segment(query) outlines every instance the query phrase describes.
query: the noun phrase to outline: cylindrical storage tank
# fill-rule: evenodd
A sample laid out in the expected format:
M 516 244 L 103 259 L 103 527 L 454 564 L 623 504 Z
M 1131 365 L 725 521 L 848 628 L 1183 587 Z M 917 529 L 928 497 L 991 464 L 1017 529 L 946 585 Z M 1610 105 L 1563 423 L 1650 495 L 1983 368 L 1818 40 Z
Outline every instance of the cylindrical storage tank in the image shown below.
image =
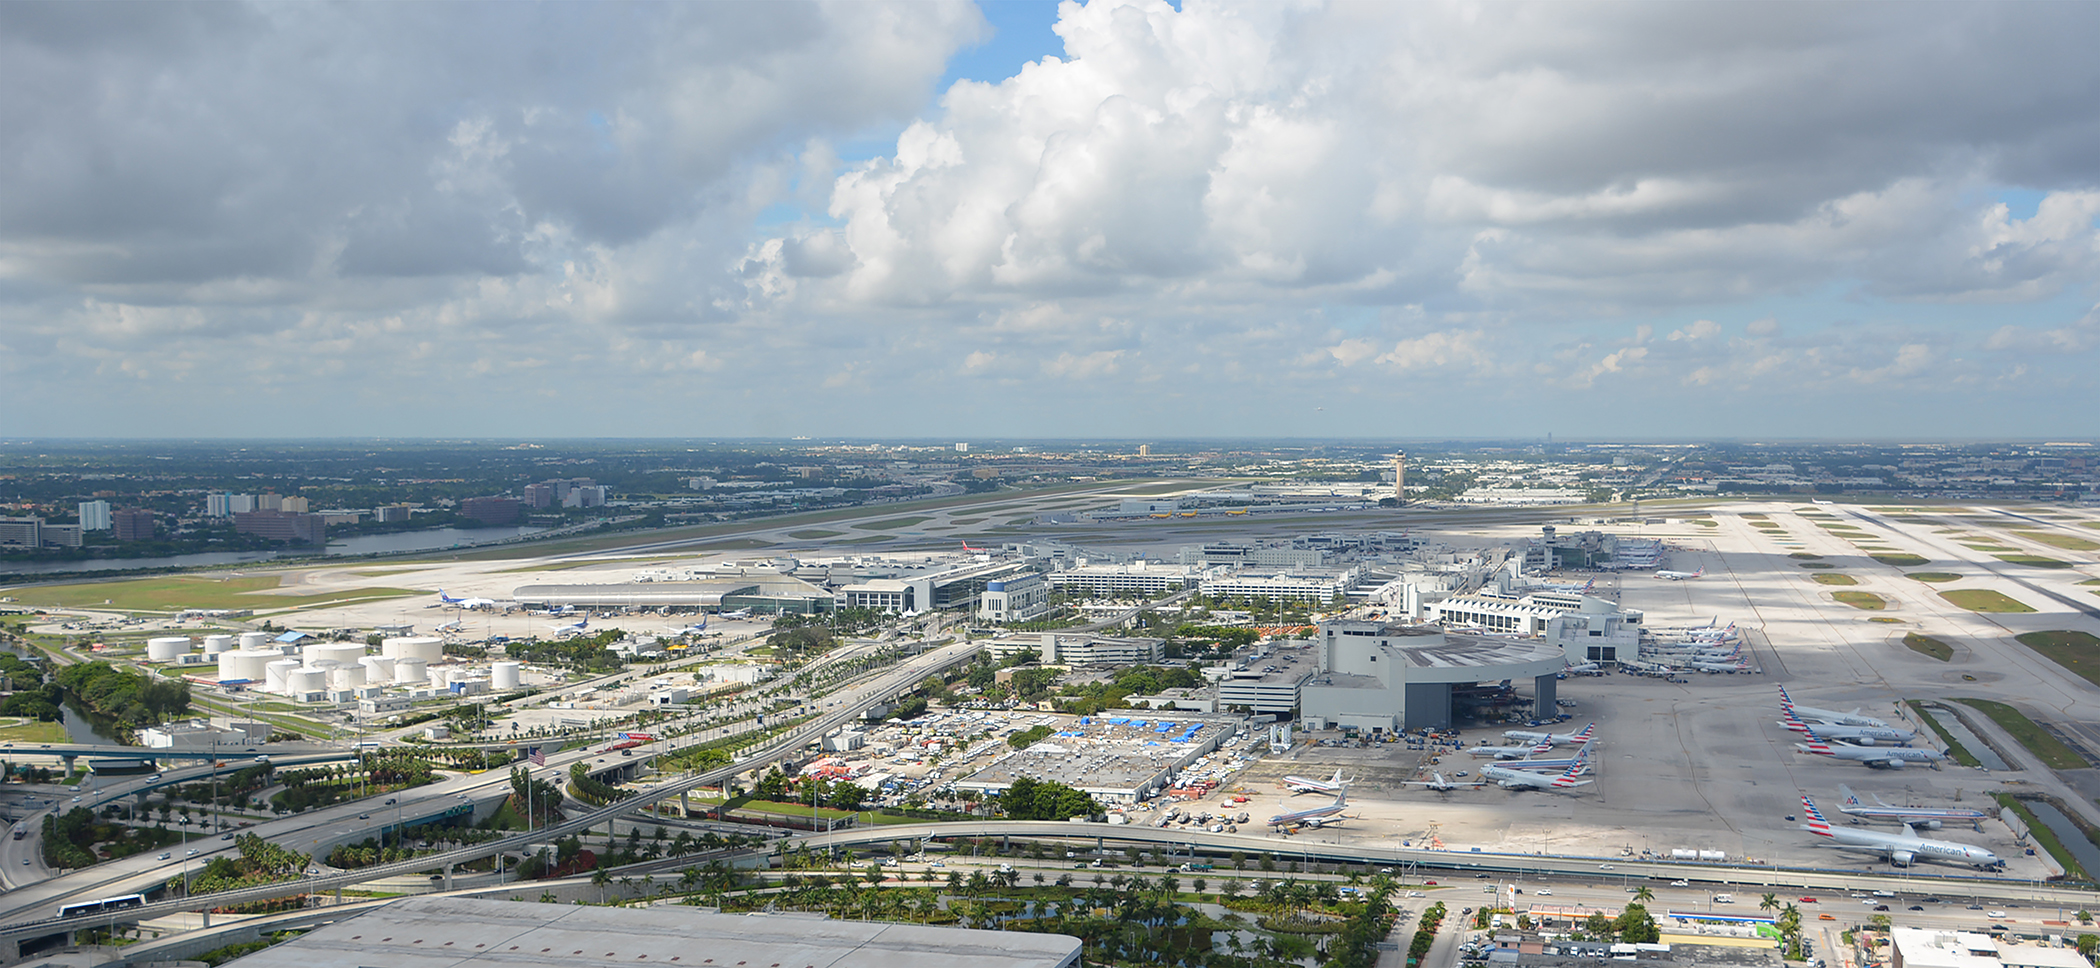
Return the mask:
M 514 661 L 499 661 L 491 664 L 491 688 L 497 692 L 515 690 L 521 687 L 521 663 Z
M 173 662 L 190 650 L 191 640 L 186 637 L 155 637 L 147 641 L 147 657 L 150 662 Z
M 423 636 L 390 637 L 382 641 L 382 655 L 395 659 L 416 658 L 423 660 L 426 664 L 442 661 L 443 651 L 443 639 L 437 637 Z
M 203 651 L 206 656 L 217 656 L 234 649 L 235 637 L 231 635 L 206 635 L 203 640 Z
M 390 682 L 393 676 L 395 660 L 389 657 L 379 656 L 365 656 L 358 661 L 367 668 L 367 682 L 378 684 Z
M 393 682 L 399 684 L 423 683 L 427 678 L 427 662 L 420 658 L 400 658 L 395 661 Z
M 219 677 L 221 681 L 240 681 L 265 682 L 267 664 L 281 657 L 274 651 L 239 649 L 221 654 Z
M 239 635 L 240 648 L 246 650 L 256 650 L 268 648 L 271 640 L 270 634 L 265 632 L 244 632 Z
M 303 658 L 308 668 L 323 668 L 322 663 L 333 662 L 342 665 L 355 664 L 365 655 L 365 646 L 359 643 L 334 642 L 310 646 L 304 650 Z
M 441 666 L 435 667 L 426 667 L 429 680 L 434 688 L 442 690 L 449 685 L 453 671 L 449 668 Z
M 291 695 L 302 695 L 307 693 L 326 690 L 327 686 L 327 671 L 318 669 L 294 669 L 287 676 L 287 693 Z
M 368 667 L 362 664 L 340 666 L 329 671 L 329 688 L 336 690 L 347 690 L 354 689 L 366 683 Z
M 300 663 L 295 660 L 279 658 L 268 663 L 265 668 L 265 691 L 276 694 L 286 694 L 288 686 L 288 677 L 291 672 L 300 669 Z

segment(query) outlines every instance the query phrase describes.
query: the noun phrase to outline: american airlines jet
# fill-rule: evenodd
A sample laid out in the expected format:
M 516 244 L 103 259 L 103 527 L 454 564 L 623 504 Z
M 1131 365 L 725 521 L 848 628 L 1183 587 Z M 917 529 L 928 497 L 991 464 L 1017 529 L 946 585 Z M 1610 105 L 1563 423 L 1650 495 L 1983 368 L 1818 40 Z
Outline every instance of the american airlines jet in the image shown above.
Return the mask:
M 1295 776 L 1285 776 L 1284 785 L 1293 793 L 1306 793 L 1313 792 L 1331 794 L 1339 792 L 1346 783 L 1342 778 L 1342 770 L 1338 769 L 1330 780 L 1324 780 Z
M 1783 684 L 1779 689 L 1783 709 L 1796 719 L 1812 722 L 1819 721 L 1835 725 L 1877 727 L 1888 727 L 1889 723 L 1880 719 L 1862 715 L 1857 708 L 1848 713 L 1796 705 L 1792 701 Z
M 1858 762 L 1876 768 L 1899 769 L 1909 764 L 1921 763 L 1937 767 L 1937 763 L 1946 758 L 1945 754 L 1933 749 L 1903 747 L 1871 747 L 1826 743 L 1813 726 L 1806 728 L 1807 742 L 1796 744 L 1797 749 L 1805 753 Z
M 1865 805 L 1847 785 L 1840 785 L 1838 789 L 1845 800 L 1838 810 L 1849 816 L 1875 820 L 1896 820 L 1911 827 L 1938 830 L 1948 821 L 1965 823 L 1980 831 L 1980 821 L 1988 818 L 1988 814 L 1974 809 L 1905 807 L 1889 805 L 1876 796 L 1874 805 Z
M 1301 811 L 1283 813 L 1272 817 L 1268 825 L 1274 827 L 1294 828 L 1300 826 L 1314 828 L 1339 822 L 1345 818 L 1340 815 L 1346 806 L 1347 783 L 1336 793 L 1335 800 L 1329 805 Z
M 1553 744 L 1566 743 L 1574 745 L 1585 745 L 1592 739 L 1596 724 L 1590 723 L 1578 732 L 1568 733 L 1558 733 L 1515 730 L 1508 730 L 1503 733 L 1505 739 L 1529 742 L 1536 744 Z
M 1659 579 L 1677 581 L 1702 578 L 1704 574 L 1704 570 L 1702 566 L 1699 570 L 1693 572 L 1675 571 L 1666 569 L 1657 571 L 1654 576 Z
M 1489 764 L 1482 767 L 1479 774 L 1484 778 L 1510 790 L 1538 789 L 1543 790 L 1568 790 L 1589 784 L 1594 781 L 1578 778 L 1587 766 L 1582 761 L 1587 753 L 1586 749 L 1578 753 L 1575 763 L 1559 775 L 1553 775 L 1513 768 L 1502 764 Z
M 1820 736 L 1863 746 L 1886 745 L 1907 745 L 1917 737 L 1916 731 L 1890 727 L 1849 726 L 1819 723 L 1812 728 Z M 1790 715 L 1779 724 L 1795 732 L 1807 732 L 1811 727 L 1796 716 Z
M 1821 814 L 1811 799 L 1805 795 L 1801 799 L 1809 823 L 1802 825 L 1801 829 L 1832 840 L 1841 848 L 1871 851 L 1887 857 L 1894 866 L 1909 867 L 1918 858 L 1968 864 L 1980 868 L 1995 870 L 2004 867 L 2005 861 L 1986 849 L 1956 842 L 1930 840 L 1917 836 L 1907 823 L 1902 834 L 1883 833 L 1832 826 Z
M 1491 758 L 1505 760 L 1525 758 L 1535 754 L 1549 752 L 1554 745 L 1548 741 L 1524 746 L 1503 746 L 1481 745 L 1467 748 L 1466 752 L 1478 758 Z

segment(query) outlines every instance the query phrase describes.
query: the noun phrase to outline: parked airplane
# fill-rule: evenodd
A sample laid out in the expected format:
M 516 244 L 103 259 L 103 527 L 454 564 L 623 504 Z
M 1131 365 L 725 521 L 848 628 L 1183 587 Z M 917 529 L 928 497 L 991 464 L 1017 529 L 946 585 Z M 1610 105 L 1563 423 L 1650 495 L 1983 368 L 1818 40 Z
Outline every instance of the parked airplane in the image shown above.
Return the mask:
M 720 617 L 726 619 L 745 619 L 751 617 L 752 611 L 749 607 L 731 612 L 720 613 Z
M 1431 781 L 1401 781 L 1406 785 L 1419 785 L 1440 792 L 1451 792 L 1463 786 L 1479 786 L 1479 783 L 1456 783 L 1445 778 L 1441 772 L 1433 771 Z
M 1567 675 L 1588 676 L 1599 676 L 1606 673 L 1597 662 L 1586 662 L 1581 664 L 1569 664 L 1562 672 Z
M 462 619 L 452 621 L 438 625 L 433 629 L 438 633 L 443 634 L 461 631 L 463 623 Z
M 1819 723 L 1813 727 L 1815 732 L 1827 739 L 1833 739 L 1862 746 L 1889 745 L 1907 745 L 1917 737 L 1916 731 L 1892 727 L 1847 726 L 1835 724 Z M 1779 724 L 1792 731 L 1806 733 L 1811 727 L 1796 716 L 1789 716 Z
M 587 613 L 578 621 L 571 624 L 555 627 L 554 634 L 558 637 L 586 634 L 589 618 Z
M 667 630 L 666 634 L 675 636 L 698 635 L 706 632 L 708 625 L 707 614 L 701 613 L 698 624 L 690 625 L 675 629 Z
M 1654 578 L 1677 581 L 1702 578 L 1704 573 L 1703 566 L 1695 572 L 1674 571 L 1668 569 L 1656 571 Z
M 1857 708 L 1848 713 L 1796 705 L 1792 701 L 1783 684 L 1779 689 L 1784 710 L 1795 718 L 1809 722 L 1819 721 L 1836 725 L 1876 727 L 1888 727 L 1889 723 L 1880 719 L 1862 715 Z
M 1877 796 L 1873 806 L 1865 805 L 1848 786 L 1841 784 L 1838 789 L 1844 798 L 1840 811 L 1851 816 L 1877 820 L 1896 820 L 1910 827 L 1938 830 L 1949 820 L 1966 823 L 1979 830 L 1981 820 L 1989 818 L 1986 813 L 1974 809 L 1905 807 L 1888 805 Z
M 1806 728 L 1807 743 L 1796 744 L 1797 749 L 1807 753 L 1863 763 L 1871 767 L 1897 769 L 1912 763 L 1936 764 L 1946 758 L 1944 754 L 1934 749 L 1902 747 L 1873 747 L 1826 743 L 1813 726 Z
M 1749 672 L 1751 668 L 1747 663 L 1733 662 L 1695 661 L 1689 663 L 1689 667 L 1697 671 L 1713 674 L 1732 674 Z
M 1578 732 L 1563 733 L 1540 732 L 1517 730 L 1508 730 L 1503 733 L 1505 739 L 1524 741 L 1539 744 L 1545 744 L 1549 750 L 1552 744 L 1565 743 L 1576 745 L 1582 745 L 1589 742 L 1595 730 L 1595 723 L 1590 723 Z
M 1301 826 L 1315 828 L 1339 822 L 1345 818 L 1340 815 L 1346 805 L 1347 783 L 1336 793 L 1334 801 L 1328 805 L 1307 810 L 1279 814 L 1271 818 L 1267 825 L 1274 827 L 1292 828 Z
M 1480 771 L 1481 777 L 1510 790 L 1538 789 L 1564 790 L 1586 785 L 1594 781 L 1578 779 L 1586 767 L 1584 760 L 1587 752 L 1586 748 L 1577 755 L 1574 763 L 1561 773 L 1556 775 L 1515 768 L 1498 763 L 1483 766 Z
M 1549 751 L 1553 748 L 1550 742 L 1521 746 L 1503 746 L 1481 745 L 1467 748 L 1466 752 L 1476 757 L 1483 758 L 1491 757 L 1500 760 L 1518 759 Z
M 1340 768 L 1329 781 L 1295 776 L 1285 776 L 1284 784 L 1292 793 L 1303 793 L 1314 792 L 1330 794 L 1336 793 L 1345 785 Z
M 497 603 L 494 599 L 473 597 L 463 598 L 457 598 L 448 596 L 441 587 L 438 592 L 439 601 L 443 604 L 465 609 L 483 609 L 495 607 Z
M 2006 862 L 1987 849 L 1957 842 L 1930 840 L 1918 836 L 1908 823 L 1900 835 L 1832 826 L 1821 814 L 1811 799 L 1804 794 L 1801 800 L 1809 822 L 1800 829 L 1834 840 L 1839 847 L 1875 852 L 1887 857 L 1894 866 L 1909 867 L 1918 857 L 1966 864 L 1985 869 L 2001 869 Z

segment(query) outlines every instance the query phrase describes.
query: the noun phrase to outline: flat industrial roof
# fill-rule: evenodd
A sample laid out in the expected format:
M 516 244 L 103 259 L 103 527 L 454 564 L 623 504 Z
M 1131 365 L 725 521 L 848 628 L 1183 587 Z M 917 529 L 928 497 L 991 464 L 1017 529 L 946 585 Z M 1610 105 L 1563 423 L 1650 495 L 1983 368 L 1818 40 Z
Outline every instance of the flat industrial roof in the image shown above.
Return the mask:
M 444 897 L 411 897 L 317 929 L 308 935 L 231 962 L 237 968 L 455 968 L 459 966 L 611 966 L 662 965 L 693 966 L 778 965 L 782 968 L 1058 968 L 1079 964 L 1080 940 L 1069 936 L 821 919 L 817 917 L 713 914 L 682 906 L 644 908 L 583 906 Z

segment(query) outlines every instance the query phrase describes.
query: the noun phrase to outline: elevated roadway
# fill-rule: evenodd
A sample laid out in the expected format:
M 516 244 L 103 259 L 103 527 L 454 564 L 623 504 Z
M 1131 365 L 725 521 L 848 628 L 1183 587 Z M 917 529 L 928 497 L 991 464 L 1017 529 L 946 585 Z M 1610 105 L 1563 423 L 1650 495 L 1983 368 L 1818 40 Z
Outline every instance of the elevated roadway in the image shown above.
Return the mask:
M 861 717 L 866 710 L 913 689 L 925 677 L 973 660 L 980 647 L 965 643 L 937 648 L 839 693 L 837 706 L 730 765 L 698 773 L 647 788 L 631 798 L 537 830 L 457 850 L 360 870 L 158 902 L 124 911 L 63 919 L 56 917 L 57 906 L 126 892 L 93 868 L 47 882 L 32 897 L 0 896 L 0 916 L 15 920 L 0 927 L 0 960 L 18 961 L 21 942 L 82 928 L 149 919 L 172 913 L 238 905 L 359 884 L 372 879 L 437 869 L 448 871 L 457 864 L 523 850 L 599 826 L 656 802 L 720 783 L 790 755 L 829 732 Z M 288 820 L 249 830 L 277 843 L 301 844 L 317 826 L 309 821 Z M 181 868 L 172 861 L 125 878 L 124 883 L 174 876 Z M 507 777 L 476 780 L 490 786 L 508 783 Z M 403 797 L 402 810 L 419 809 Z M 435 795 L 455 794 L 447 787 Z

